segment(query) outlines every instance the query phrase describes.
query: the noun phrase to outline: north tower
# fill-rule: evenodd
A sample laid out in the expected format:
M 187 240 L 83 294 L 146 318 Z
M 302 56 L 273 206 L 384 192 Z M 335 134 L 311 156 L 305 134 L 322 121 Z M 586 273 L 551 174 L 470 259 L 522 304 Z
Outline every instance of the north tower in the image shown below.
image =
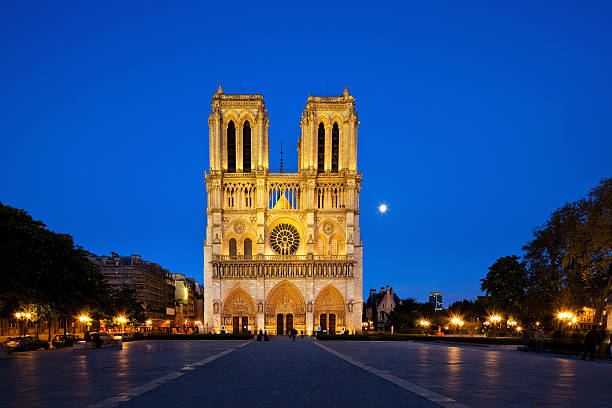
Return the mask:
M 359 195 L 361 176 L 357 171 L 357 134 L 358 122 L 354 99 L 346 88 L 340 97 L 309 97 L 301 119 L 301 136 L 298 143 L 298 173 L 269 173 L 268 150 L 268 116 L 262 95 L 225 94 L 220 86 L 212 98 L 212 110 L 209 117 L 209 140 L 210 170 L 205 176 L 207 193 L 207 222 L 204 252 L 205 324 L 209 331 L 252 332 L 265 328 L 272 334 L 281 334 L 292 328 L 309 334 L 319 328 L 328 332 L 342 331 L 361 332 L 362 290 L 362 249 L 359 227 Z

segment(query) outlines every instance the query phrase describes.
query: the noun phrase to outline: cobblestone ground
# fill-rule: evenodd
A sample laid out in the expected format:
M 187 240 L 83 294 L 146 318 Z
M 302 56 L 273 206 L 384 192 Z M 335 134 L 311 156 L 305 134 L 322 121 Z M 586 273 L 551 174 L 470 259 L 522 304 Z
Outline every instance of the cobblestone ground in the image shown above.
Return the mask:
M 139 407 L 210 406 L 226 407 L 235 406 L 267 407 L 276 406 L 347 406 L 370 407 L 385 405 L 419 407 L 432 407 L 437 405 L 408 391 L 437 393 L 455 400 L 445 406 L 460 404 L 472 407 L 523 407 L 527 406 L 576 407 L 612 407 L 612 363 L 605 361 L 589 361 L 497 349 L 402 342 L 319 342 L 325 347 L 341 355 L 335 355 L 315 345 L 311 339 L 298 339 L 294 344 L 286 338 L 275 338 L 268 342 L 211 341 L 143 341 L 124 344 L 124 348 L 79 351 L 70 349 L 20 353 L 15 353 L 11 359 L 0 360 L 0 407 L 86 407 L 91 405 Z
M 400 407 L 436 407 L 438 406 L 380 378 L 370 374 L 315 346 L 311 339 L 297 339 L 294 344 L 286 338 L 274 338 L 269 342 L 255 342 L 178 379 L 130 401 L 120 406 L 135 407 L 155 406 L 160 407 L 188 406 L 231 407 L 245 406 L 252 407 L 378 407 L 385 405 Z
M 9 359 L 0 360 L 0 407 L 82 407 L 129 390 L 137 386 L 179 369 L 186 365 L 240 345 L 242 341 L 138 341 L 124 344 L 122 349 L 114 348 L 91 350 L 80 350 L 64 349 L 16 353 Z
M 458 402 L 473 407 L 527 407 L 531 406 L 552 407 L 612 407 L 612 364 L 608 361 L 583 361 L 578 358 L 566 357 L 556 357 L 551 354 L 541 354 L 501 350 L 490 350 L 480 347 L 439 345 L 408 342 L 348 342 L 326 341 L 325 346 L 342 354 L 438 393 L 454 399 Z

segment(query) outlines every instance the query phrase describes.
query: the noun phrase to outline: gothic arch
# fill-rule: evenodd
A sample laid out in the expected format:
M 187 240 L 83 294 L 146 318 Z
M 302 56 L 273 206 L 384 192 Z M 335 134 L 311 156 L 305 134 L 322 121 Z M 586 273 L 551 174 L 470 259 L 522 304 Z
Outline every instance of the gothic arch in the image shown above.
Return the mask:
M 239 117 L 239 122 L 241 127 L 244 126 L 244 121 L 249 121 L 250 124 L 252 129 L 255 124 L 256 124 L 256 120 L 255 116 L 253 116 L 251 112 L 245 110 L 240 112 Z
M 223 316 L 226 318 L 230 318 L 233 316 L 247 316 L 254 319 L 256 315 L 256 308 L 255 303 L 250 295 L 241 287 L 237 287 L 227 295 L 223 303 Z
M 335 255 L 345 255 L 346 253 L 346 247 L 344 235 L 339 232 L 335 232 L 330 236 L 329 241 L 329 245 L 331 249 L 331 244 L 333 239 L 336 239 L 337 243 L 337 254 Z
M 293 323 L 296 328 L 299 326 L 305 326 L 306 305 L 303 296 L 297 287 L 285 279 L 272 288 L 265 300 L 265 324 L 271 328 L 275 327 L 277 314 L 293 314 Z
M 235 234 L 236 237 L 240 237 L 235 231 L 234 226 L 239 223 L 243 223 L 245 227 L 245 231 L 239 235 L 250 234 L 254 237 L 256 235 L 256 231 L 252 224 L 248 220 L 241 218 L 237 218 L 232 221 L 226 226 L 224 228 L 224 232 L 225 230 L 228 237 L 230 233 L 231 234 Z
M 330 284 L 328 285 L 320 291 L 315 300 L 314 307 L 315 326 L 320 326 L 319 318 L 321 314 L 336 314 L 336 325 L 345 326 L 345 301 L 341 293 L 337 288 Z

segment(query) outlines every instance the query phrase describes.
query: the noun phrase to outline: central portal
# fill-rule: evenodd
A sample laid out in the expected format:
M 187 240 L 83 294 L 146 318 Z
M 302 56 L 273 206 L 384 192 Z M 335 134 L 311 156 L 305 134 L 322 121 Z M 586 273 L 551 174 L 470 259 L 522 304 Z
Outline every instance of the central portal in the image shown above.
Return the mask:
M 287 334 L 293 329 L 306 331 L 306 305 L 303 297 L 297 287 L 288 281 L 282 281 L 273 287 L 270 291 L 265 300 L 265 326 L 270 334 L 282 335 Z

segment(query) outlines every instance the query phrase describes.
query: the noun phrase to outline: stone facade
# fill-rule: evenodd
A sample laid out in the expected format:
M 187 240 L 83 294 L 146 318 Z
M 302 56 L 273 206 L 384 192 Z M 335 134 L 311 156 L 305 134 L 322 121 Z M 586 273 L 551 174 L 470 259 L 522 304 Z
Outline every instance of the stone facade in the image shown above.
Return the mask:
M 378 294 L 375 289 L 371 289 L 364 310 L 363 322 L 368 322 L 368 328 L 377 331 L 389 331 L 391 328 L 391 324 L 389 320 L 390 315 L 401 302 L 399 298 L 394 292 L 392 287 L 386 286 L 386 288 L 381 288 Z
M 207 193 L 207 222 L 204 249 L 204 324 L 207 331 L 258 331 L 264 328 L 271 334 L 284 333 L 292 327 L 309 335 L 318 329 L 336 332 L 344 330 L 361 332 L 362 290 L 362 246 L 359 227 L 359 195 L 361 176 L 357 171 L 357 132 L 358 122 L 354 99 L 346 88 L 340 97 L 309 97 L 301 121 L 302 132 L 298 145 L 298 171 L 294 173 L 273 173 L 269 171 L 268 150 L 268 116 L 262 95 L 225 95 L 221 86 L 212 97 L 212 110 L 209 117 L 209 140 L 210 168 L 205 177 Z

